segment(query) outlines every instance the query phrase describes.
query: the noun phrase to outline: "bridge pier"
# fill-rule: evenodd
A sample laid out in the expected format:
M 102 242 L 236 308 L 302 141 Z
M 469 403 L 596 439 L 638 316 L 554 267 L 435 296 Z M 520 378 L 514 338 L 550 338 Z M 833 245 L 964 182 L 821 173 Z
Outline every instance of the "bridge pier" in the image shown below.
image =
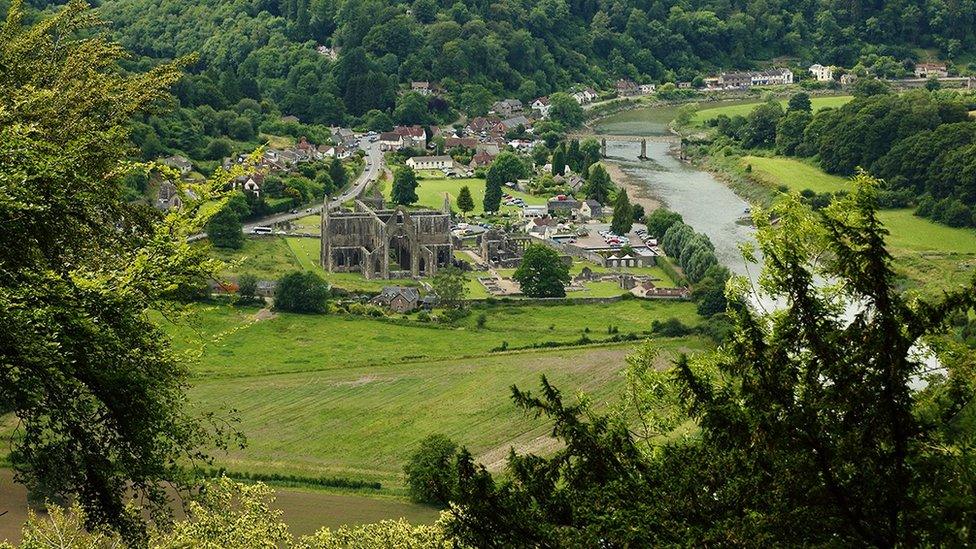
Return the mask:
M 648 159 L 647 152 L 647 140 L 645 139 L 641 139 L 641 151 L 639 156 L 637 157 L 641 160 L 646 160 Z
M 601 139 L 601 144 L 600 153 L 602 158 L 606 158 L 607 156 L 607 140 L 604 138 Z

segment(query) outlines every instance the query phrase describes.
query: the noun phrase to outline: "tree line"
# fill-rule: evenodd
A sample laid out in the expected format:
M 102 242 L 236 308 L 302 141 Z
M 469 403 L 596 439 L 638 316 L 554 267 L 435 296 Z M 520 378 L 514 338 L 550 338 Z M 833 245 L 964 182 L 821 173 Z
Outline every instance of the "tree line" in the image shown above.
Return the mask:
M 802 93 L 792 96 L 785 111 L 777 101 L 770 101 L 757 107 L 746 116 L 720 116 L 710 121 L 723 136 L 733 139 L 746 148 L 770 149 L 782 155 L 813 158 L 827 173 L 848 176 L 863 168 L 886 182 L 878 196 L 885 207 L 916 207 L 917 214 L 954 227 L 976 227 L 976 177 L 976 123 L 968 114 L 976 104 L 974 97 L 947 90 L 919 90 L 893 95 L 883 82 L 867 80 L 858 83 L 853 100 L 839 108 L 812 112 L 809 97 Z

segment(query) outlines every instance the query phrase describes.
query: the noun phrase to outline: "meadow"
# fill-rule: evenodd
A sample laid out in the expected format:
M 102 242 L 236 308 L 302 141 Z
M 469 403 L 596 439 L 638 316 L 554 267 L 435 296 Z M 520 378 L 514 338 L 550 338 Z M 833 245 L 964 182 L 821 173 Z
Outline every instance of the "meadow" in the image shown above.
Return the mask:
M 286 374 L 250 375 L 247 371 L 231 378 L 204 378 L 195 380 L 189 395 L 198 407 L 210 410 L 233 409 L 248 440 L 247 447 L 219 457 L 218 463 L 233 471 L 254 471 L 313 476 L 339 476 L 380 481 L 387 493 L 402 494 L 402 468 L 408 455 L 422 438 L 431 433 L 443 433 L 469 448 L 477 460 L 496 471 L 500 469 L 511 446 L 524 451 L 546 452 L 553 448 L 546 422 L 523 413 L 510 402 L 511 385 L 536 390 L 543 374 L 569 395 L 584 390 L 598 406 L 615 399 L 623 385 L 621 370 L 634 343 L 617 345 L 518 352 L 462 358 L 395 363 L 378 359 L 372 364 Z M 659 340 L 662 350 L 693 351 L 702 345 L 695 339 Z M 334 332 L 319 335 L 322 347 L 343 335 Z M 280 342 L 266 340 L 263 356 L 269 347 L 280 349 Z M 428 341 L 428 349 L 448 342 L 440 339 Z M 403 345 L 405 340 L 394 340 L 386 345 Z M 347 353 L 348 349 L 335 348 L 334 354 Z M 246 361 L 261 368 L 254 357 Z M 365 355 L 371 351 L 362 348 L 356 354 Z M 458 341 L 455 348 L 461 352 L 463 343 Z
M 729 117 L 738 116 L 746 116 L 758 105 L 762 103 L 760 100 L 747 102 L 729 102 L 729 104 L 705 108 L 698 110 L 692 118 L 692 123 L 700 125 L 723 114 Z M 844 95 L 839 96 L 812 97 L 811 101 L 814 112 L 824 108 L 838 108 L 851 101 L 854 97 Z M 788 102 L 788 98 L 783 98 L 778 101 L 785 109 Z
M 817 193 L 832 193 L 851 189 L 850 181 L 846 178 L 828 174 L 812 164 L 800 159 L 784 157 L 771 157 L 743 156 L 740 163 L 742 167 L 751 166 L 751 176 L 774 187 L 784 185 L 794 192 L 800 192 L 808 188 Z
M 324 527 L 337 528 L 343 525 L 353 525 L 370 523 L 391 519 L 403 518 L 412 523 L 432 523 L 438 518 L 439 510 L 431 506 L 404 501 L 400 498 L 386 496 L 327 492 L 310 490 L 299 487 L 284 487 L 276 486 L 274 508 L 281 510 L 290 533 L 295 536 L 310 535 Z M 26 490 L 23 486 L 13 482 L 13 472 L 8 469 L 0 469 L 0 500 L 3 506 L 0 516 L 0 539 L 16 543 L 21 541 L 23 524 L 27 521 L 28 504 Z M 177 517 L 182 517 L 183 509 L 178 506 L 174 510 Z
M 581 305 L 509 303 L 475 305 L 467 317 L 448 325 L 402 319 L 378 319 L 346 315 L 259 314 L 257 308 L 214 304 L 193 305 L 187 318 L 176 324 L 163 323 L 176 348 L 192 362 L 191 398 L 197 408 L 239 417 L 239 428 L 248 438 L 247 448 L 219 456 L 218 464 L 232 471 L 291 474 L 310 477 L 337 476 L 383 482 L 385 493 L 402 494 L 402 467 L 406 457 L 422 437 L 439 431 L 466 445 L 479 460 L 493 468 L 500 468 L 510 446 L 533 451 L 552 450 L 546 422 L 521 413 L 510 401 L 510 387 L 537 388 L 540 375 L 545 375 L 569 394 L 584 391 L 600 406 L 615 399 L 623 383 L 621 371 L 636 342 L 517 350 L 544 343 L 576 344 L 584 335 L 593 342 L 610 337 L 611 325 L 622 334 L 637 332 L 648 338 L 651 321 L 676 318 L 693 327 L 700 321 L 691 302 L 625 300 L 613 303 Z M 653 340 L 664 351 L 662 367 L 675 352 L 696 352 L 707 346 L 697 335 L 683 338 Z M 500 345 L 507 345 L 510 351 L 498 352 Z
M 694 303 L 689 302 L 626 300 L 621 302 L 579 305 L 559 304 L 526 304 L 518 303 L 475 306 L 467 318 L 450 325 L 404 319 L 379 319 L 350 315 L 309 315 L 279 314 L 270 319 L 258 314 L 256 308 L 238 308 L 227 305 L 198 305 L 184 323 L 167 327 L 176 338 L 175 348 L 200 358 L 193 371 L 195 377 L 228 377 L 342 369 L 350 367 L 450 359 L 485 355 L 504 343 L 511 347 L 523 347 L 542 342 L 573 343 L 585 334 L 592 339 L 607 338 L 609 326 L 617 326 L 621 333 L 646 333 L 653 320 L 676 318 L 693 327 L 698 321 Z M 485 326 L 476 328 L 477 316 L 485 314 Z M 267 353 L 269 342 L 274 342 L 274 353 Z
M 940 296 L 944 290 L 954 289 L 968 283 L 976 272 L 976 230 L 965 228 L 952 228 L 914 215 L 910 209 L 880 211 L 879 217 L 891 233 L 887 239 L 889 249 L 895 258 L 895 269 L 905 280 L 904 287 L 928 296 Z
M 275 280 L 288 273 L 305 267 L 292 252 L 284 239 L 277 237 L 247 237 L 241 250 L 234 250 L 211 247 L 211 255 L 227 264 L 221 276 L 235 276 L 242 273 L 250 273 L 263 280 Z M 205 240 L 199 245 L 210 245 Z

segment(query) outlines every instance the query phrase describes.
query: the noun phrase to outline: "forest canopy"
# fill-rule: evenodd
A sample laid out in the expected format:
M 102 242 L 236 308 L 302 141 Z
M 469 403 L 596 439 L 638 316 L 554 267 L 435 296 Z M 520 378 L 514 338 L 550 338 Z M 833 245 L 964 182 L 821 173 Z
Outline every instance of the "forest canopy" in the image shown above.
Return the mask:
M 919 60 L 919 48 L 953 61 L 976 41 L 976 7 L 972 3 L 931 0 L 901 0 L 893 2 L 785 1 L 663 0 L 416 0 L 412 2 L 327 0 L 104 0 L 97 10 L 112 26 L 114 38 L 135 55 L 126 68 L 142 71 L 164 60 L 196 52 L 200 59 L 174 89 L 180 107 L 167 117 L 147 117 L 132 135 L 146 157 L 179 151 L 202 160 L 212 141 L 226 139 L 246 144 L 259 132 L 298 136 L 312 133 L 304 124 L 357 125 L 382 113 L 409 124 L 419 117 L 429 122 L 451 123 L 458 113 L 481 115 L 494 98 L 509 96 L 526 101 L 578 85 L 605 87 L 618 77 L 643 82 L 689 81 L 719 69 L 756 67 L 773 58 L 788 57 L 800 63 L 877 66 L 879 58 L 901 70 Z M 428 99 L 423 112 L 402 104 L 416 99 L 398 93 L 410 81 L 437 81 L 445 93 Z M 296 115 L 302 122 L 287 128 L 279 127 L 281 115 Z M 57 2 L 34 0 L 36 10 L 55 9 Z M 6 11 L 6 0 L 0 0 L 0 12 Z

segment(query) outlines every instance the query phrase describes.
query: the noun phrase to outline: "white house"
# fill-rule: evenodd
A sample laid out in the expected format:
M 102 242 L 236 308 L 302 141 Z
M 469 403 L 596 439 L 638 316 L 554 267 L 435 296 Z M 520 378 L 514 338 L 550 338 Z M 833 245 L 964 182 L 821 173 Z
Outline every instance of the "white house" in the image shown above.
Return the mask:
M 384 132 L 379 135 L 378 140 L 381 150 L 388 151 L 398 150 L 405 146 L 402 135 L 392 132 Z
M 575 100 L 581 105 L 590 103 L 595 100 L 598 96 L 597 92 L 591 88 L 586 88 L 586 89 L 579 91 L 574 92 L 572 95 Z
M 548 96 L 536 98 L 531 104 L 531 109 L 538 114 L 539 118 L 548 119 L 551 106 L 550 101 Z
M 186 176 L 191 172 L 193 167 L 192 162 L 185 157 L 177 155 L 167 157 L 162 160 L 162 163 L 167 166 L 178 170 L 181 176 Z
M 639 90 L 640 94 L 645 95 L 649 95 L 654 93 L 657 87 L 653 84 L 643 84 L 639 86 Z
M 808 70 L 814 76 L 818 82 L 827 82 L 833 80 L 834 66 L 824 66 L 819 64 L 815 64 L 810 66 Z
M 414 169 L 444 169 L 453 168 L 454 164 L 453 159 L 449 156 L 443 155 L 445 156 L 424 156 L 412 157 L 406 161 L 406 165 Z

